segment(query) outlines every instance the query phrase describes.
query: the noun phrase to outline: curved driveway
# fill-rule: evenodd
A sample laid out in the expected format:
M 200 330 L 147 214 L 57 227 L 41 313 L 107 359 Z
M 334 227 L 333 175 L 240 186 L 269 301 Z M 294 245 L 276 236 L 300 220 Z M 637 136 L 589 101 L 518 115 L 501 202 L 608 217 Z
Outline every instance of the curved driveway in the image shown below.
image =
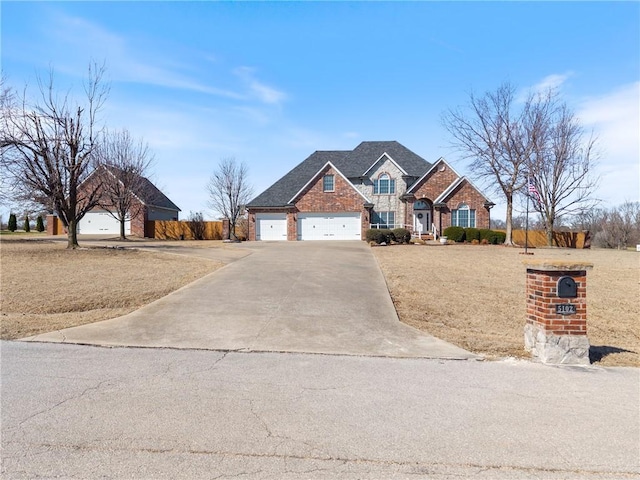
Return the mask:
M 475 358 L 471 353 L 400 323 L 388 292 L 384 278 L 368 245 L 362 242 L 252 242 L 221 249 L 194 249 L 186 253 L 210 256 L 230 263 L 217 271 L 175 292 L 123 317 L 35 336 L 25 340 L 103 345 L 209 349 L 214 350 L 301 352 L 335 354 L 462 359 Z

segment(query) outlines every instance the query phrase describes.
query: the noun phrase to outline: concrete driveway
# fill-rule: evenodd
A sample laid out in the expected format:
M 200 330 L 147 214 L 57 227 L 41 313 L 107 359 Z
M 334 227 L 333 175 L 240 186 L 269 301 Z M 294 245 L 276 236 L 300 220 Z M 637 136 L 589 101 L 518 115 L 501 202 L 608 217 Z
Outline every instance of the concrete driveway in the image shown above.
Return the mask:
M 363 242 L 251 242 L 223 249 L 194 249 L 190 254 L 211 256 L 224 255 L 225 267 L 165 297 L 123 317 L 35 336 L 24 340 L 112 346 L 132 346 L 247 351 L 301 352 L 331 354 L 462 359 L 476 358 L 473 354 L 400 323 L 388 292 L 384 278 L 368 245 Z

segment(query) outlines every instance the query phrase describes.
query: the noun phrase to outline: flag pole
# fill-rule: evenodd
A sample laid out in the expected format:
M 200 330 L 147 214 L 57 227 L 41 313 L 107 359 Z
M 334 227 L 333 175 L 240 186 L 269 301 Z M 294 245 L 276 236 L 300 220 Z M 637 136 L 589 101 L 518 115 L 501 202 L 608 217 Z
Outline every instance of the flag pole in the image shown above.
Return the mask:
M 526 213 L 525 234 L 525 249 L 524 254 L 527 255 L 528 253 L 528 240 L 529 218 L 529 193 L 528 188 L 530 180 L 528 176 L 527 179 L 527 189 L 526 196 L 527 200 L 526 201 Z

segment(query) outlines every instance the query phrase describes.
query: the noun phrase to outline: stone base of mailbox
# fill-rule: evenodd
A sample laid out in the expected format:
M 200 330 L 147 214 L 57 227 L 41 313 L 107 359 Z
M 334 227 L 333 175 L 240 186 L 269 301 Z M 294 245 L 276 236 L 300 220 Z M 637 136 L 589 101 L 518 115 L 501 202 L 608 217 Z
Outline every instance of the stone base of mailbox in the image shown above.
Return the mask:
M 593 264 L 530 260 L 525 262 L 527 269 L 526 293 L 527 297 L 527 317 L 524 333 L 525 349 L 542 362 L 552 364 L 590 364 L 589 353 L 590 346 L 587 334 L 586 291 L 586 271 L 592 268 Z M 575 296 L 564 298 L 558 296 L 558 281 L 567 277 L 575 283 Z
M 524 331 L 524 337 L 525 349 L 541 362 L 551 364 L 564 364 L 571 365 L 590 364 L 589 355 L 590 343 L 586 335 L 559 335 L 549 334 L 543 329 L 530 324 L 526 324 Z

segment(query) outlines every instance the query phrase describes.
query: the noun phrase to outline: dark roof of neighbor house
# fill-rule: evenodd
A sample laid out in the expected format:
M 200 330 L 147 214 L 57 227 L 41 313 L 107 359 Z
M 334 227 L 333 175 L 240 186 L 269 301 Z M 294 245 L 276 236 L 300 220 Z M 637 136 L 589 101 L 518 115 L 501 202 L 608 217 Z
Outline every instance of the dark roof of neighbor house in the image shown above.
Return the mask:
M 374 142 L 363 142 L 351 151 L 316 151 L 305 160 L 277 181 L 270 187 L 246 205 L 251 208 L 262 207 L 279 207 L 286 206 L 293 196 L 300 191 L 315 174 L 325 165 L 330 162 L 348 178 L 360 177 L 385 153 L 391 157 L 409 176 L 419 177 L 427 171 L 432 165 L 428 162 L 396 141 L 376 141 Z
M 139 175 L 137 188 L 133 192 L 144 205 L 171 210 L 181 211 L 181 209 L 176 205 L 159 189 L 148 179 Z M 116 178 L 121 175 L 122 170 L 112 165 L 105 166 Z

